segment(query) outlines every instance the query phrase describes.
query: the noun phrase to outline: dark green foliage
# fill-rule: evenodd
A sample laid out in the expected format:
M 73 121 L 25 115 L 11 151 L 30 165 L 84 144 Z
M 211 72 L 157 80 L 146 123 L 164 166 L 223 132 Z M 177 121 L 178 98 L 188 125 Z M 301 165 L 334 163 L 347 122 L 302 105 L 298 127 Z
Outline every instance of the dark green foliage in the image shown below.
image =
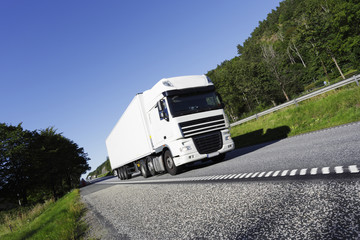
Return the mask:
M 360 2 L 356 0 L 286 0 L 281 2 L 279 7 L 268 15 L 266 20 L 262 21 L 243 44 L 237 46 L 239 56 L 223 62 L 215 69 L 207 73 L 214 83 L 223 99 L 226 106 L 226 111 L 232 121 L 257 111 L 289 100 L 310 89 L 323 85 L 324 81 L 332 83 L 346 77 L 346 73 L 350 72 L 354 73 L 360 69 L 360 17 Z
M 13 126 L 1 123 L 0 128 L 0 194 L 3 198 L 16 203 L 19 198 L 24 205 L 29 201 L 34 202 L 41 201 L 51 197 L 57 198 L 77 186 L 78 186 L 81 174 L 89 170 L 89 166 L 87 162 L 89 159 L 83 148 L 79 148 L 77 144 L 58 133 L 52 128 L 48 128 L 44 130 L 31 132 L 23 129 L 21 125 Z

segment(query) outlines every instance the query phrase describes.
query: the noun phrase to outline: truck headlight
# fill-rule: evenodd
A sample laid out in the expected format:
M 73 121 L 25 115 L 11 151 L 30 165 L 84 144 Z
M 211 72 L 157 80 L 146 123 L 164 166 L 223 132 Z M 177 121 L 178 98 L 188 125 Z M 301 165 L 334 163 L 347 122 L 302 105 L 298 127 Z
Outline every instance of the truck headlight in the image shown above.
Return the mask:
M 180 148 L 181 153 L 182 152 L 185 152 L 191 150 L 191 146 L 184 146 Z
M 231 136 L 230 135 L 226 135 L 228 136 L 225 136 L 225 141 L 231 140 Z

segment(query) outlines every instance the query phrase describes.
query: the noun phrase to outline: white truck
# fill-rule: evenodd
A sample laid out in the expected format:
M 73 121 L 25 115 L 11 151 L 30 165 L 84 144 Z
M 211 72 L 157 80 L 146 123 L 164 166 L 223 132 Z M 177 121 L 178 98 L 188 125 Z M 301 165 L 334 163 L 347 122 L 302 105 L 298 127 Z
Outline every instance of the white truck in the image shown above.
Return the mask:
M 230 136 L 228 120 L 224 112 L 220 96 L 215 91 L 215 87 L 209 78 L 204 75 L 195 75 L 162 79 L 150 89 L 136 95 L 119 120 L 106 140 L 106 145 L 112 168 L 121 180 L 130 179 L 133 173 L 140 171 L 144 178 L 163 172 L 167 172 L 173 175 L 177 174 L 183 165 L 206 158 L 210 158 L 215 161 L 220 161 L 224 159 L 225 153 L 234 149 L 234 143 Z

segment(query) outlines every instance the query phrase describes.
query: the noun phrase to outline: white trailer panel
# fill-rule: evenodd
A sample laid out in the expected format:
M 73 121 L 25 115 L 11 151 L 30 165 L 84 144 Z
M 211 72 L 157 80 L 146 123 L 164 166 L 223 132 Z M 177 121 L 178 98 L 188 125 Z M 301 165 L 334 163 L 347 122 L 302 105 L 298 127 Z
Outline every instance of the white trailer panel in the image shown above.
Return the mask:
M 106 144 L 112 169 L 115 169 L 137 160 L 149 155 L 154 151 L 151 143 L 147 119 L 142 108 L 143 108 L 143 98 L 142 94 L 137 94 L 127 108 L 106 140 Z

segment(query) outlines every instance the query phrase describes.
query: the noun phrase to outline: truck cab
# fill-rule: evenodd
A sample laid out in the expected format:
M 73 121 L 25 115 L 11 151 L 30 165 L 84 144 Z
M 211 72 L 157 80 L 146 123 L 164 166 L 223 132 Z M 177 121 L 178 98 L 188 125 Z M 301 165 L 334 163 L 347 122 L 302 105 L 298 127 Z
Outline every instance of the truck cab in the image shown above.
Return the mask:
M 154 149 L 154 155 L 148 159 L 149 164 L 147 165 L 149 169 L 153 168 L 157 171 L 165 170 L 173 175 L 178 173 L 180 166 L 188 163 L 207 158 L 211 158 L 215 160 L 220 160 L 225 157 L 225 153 L 234 149 L 234 144 L 230 136 L 229 127 L 229 123 L 223 109 L 223 105 L 220 96 L 216 93 L 215 88 L 210 79 L 203 75 L 201 76 L 189 76 L 163 79 L 159 82 L 151 89 L 143 93 L 145 111 L 148 119 L 151 142 Z

